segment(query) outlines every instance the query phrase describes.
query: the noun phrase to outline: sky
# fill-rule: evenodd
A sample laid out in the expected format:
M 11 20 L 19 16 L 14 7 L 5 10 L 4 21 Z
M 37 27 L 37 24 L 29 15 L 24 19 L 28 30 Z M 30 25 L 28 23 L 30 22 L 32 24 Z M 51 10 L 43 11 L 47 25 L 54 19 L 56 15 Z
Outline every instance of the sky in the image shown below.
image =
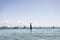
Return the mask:
M 41 27 L 39 26 L 45 27 L 49 27 L 53 26 L 60 27 L 60 0 L 0 0 L 0 26 L 27 26 L 28 27 L 31 21 L 32 25 L 32 26 L 37 27 L 37 26 Z

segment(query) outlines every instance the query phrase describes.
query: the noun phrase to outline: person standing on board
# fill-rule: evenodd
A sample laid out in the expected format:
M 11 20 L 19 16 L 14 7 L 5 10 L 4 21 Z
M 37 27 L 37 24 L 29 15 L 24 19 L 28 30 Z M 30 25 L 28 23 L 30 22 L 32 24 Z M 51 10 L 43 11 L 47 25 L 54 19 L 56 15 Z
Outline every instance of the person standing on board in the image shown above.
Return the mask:
M 30 22 L 30 31 L 32 31 L 32 24 Z

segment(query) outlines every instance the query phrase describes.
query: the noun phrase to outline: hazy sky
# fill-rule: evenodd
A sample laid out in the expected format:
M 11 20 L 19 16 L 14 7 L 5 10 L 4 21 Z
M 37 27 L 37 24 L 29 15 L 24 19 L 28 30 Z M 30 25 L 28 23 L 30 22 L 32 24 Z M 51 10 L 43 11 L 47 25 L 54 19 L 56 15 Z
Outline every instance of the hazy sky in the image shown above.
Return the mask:
M 60 26 L 60 0 L 0 0 L 0 26 L 4 26 L 2 25 L 9 26 L 25 26 L 23 25 L 28 26 L 29 26 L 30 21 L 31 22 L 33 26 L 54 26 L 52 25 L 56 26 Z

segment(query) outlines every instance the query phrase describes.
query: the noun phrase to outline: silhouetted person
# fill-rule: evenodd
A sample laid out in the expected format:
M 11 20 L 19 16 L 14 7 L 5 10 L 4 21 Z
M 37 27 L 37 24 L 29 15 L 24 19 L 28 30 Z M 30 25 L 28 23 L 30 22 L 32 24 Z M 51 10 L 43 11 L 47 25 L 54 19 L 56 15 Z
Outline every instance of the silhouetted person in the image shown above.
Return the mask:
M 30 31 L 32 31 L 32 24 L 30 22 Z

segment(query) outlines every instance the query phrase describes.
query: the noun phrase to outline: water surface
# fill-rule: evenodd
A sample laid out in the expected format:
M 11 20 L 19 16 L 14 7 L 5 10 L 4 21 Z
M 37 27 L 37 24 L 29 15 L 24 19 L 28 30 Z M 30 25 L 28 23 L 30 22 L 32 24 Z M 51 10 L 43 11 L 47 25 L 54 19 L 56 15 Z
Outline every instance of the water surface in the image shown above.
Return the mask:
M 3 29 L 1 30 L 0 31 L 0 40 L 60 40 L 60 29 L 33 29 L 31 33 L 29 29 Z

